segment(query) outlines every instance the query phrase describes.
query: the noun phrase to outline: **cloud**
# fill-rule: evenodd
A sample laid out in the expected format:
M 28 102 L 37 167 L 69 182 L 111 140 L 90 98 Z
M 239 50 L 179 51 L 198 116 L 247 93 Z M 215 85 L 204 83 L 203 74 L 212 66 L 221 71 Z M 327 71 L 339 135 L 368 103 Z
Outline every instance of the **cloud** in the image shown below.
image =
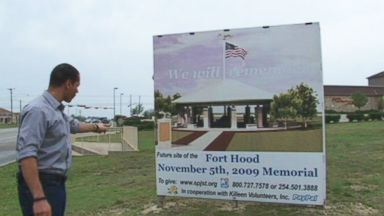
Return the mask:
M 166 0 L 150 1 L 116 0 L 112 1 L 92 0 L 79 1 L 75 0 L 59 1 L 42 0 L 38 2 L 32 0 L 18 1 L 5 0 L 0 2 L 0 39 L 2 43 L 2 51 L 0 55 L 0 71 L 7 71 L 7 76 L 1 80 L 17 87 L 17 91 L 26 93 L 32 90 L 19 78 L 26 77 L 36 95 L 41 93 L 40 89 L 46 87 L 47 77 L 52 67 L 61 62 L 66 61 L 74 64 L 82 69 L 84 78 L 83 91 L 102 95 L 106 91 L 112 91 L 113 87 L 118 85 L 120 91 L 151 95 L 153 91 L 153 41 L 152 36 L 157 35 L 262 26 L 320 21 L 324 75 L 324 80 L 326 84 L 362 85 L 366 84 L 366 77 L 383 70 L 382 56 L 384 32 L 382 28 L 384 1 L 378 0 L 365 1 L 351 0 L 334 1 L 330 0 L 316 1 L 297 0 L 287 1 L 272 0 L 268 1 L 238 0 L 207 1 L 203 0 L 188 1 Z M 0 99 L 0 107 L 9 102 Z

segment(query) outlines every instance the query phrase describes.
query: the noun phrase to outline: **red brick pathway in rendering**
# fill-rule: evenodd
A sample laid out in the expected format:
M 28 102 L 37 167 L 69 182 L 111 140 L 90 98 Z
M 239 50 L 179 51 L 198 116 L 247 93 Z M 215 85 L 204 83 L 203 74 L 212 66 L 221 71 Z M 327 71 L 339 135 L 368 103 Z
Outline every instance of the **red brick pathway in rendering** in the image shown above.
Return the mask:
M 235 132 L 231 132 L 227 131 L 222 133 L 210 144 L 203 150 L 206 151 L 225 151 L 229 145 L 232 139 L 235 134 Z
M 187 145 L 201 136 L 207 132 L 208 131 L 195 131 L 195 132 L 177 140 L 174 142 L 173 143 L 173 144 L 180 145 Z

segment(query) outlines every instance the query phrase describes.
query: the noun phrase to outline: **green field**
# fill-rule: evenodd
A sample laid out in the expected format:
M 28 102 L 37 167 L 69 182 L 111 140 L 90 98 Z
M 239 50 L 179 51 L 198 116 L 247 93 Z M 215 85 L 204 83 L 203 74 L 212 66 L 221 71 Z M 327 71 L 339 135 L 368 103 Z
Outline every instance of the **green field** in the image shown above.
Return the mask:
M 384 215 L 384 121 L 370 122 L 335 124 L 327 125 L 326 129 L 327 147 L 327 203 L 325 208 L 310 208 L 301 206 L 268 204 L 249 202 L 239 202 L 237 207 L 234 202 L 213 200 L 178 198 L 165 198 L 163 208 L 156 208 L 158 201 L 156 194 L 154 149 L 153 140 L 154 135 L 153 131 L 145 131 L 139 133 L 140 152 L 133 152 L 117 153 L 107 156 L 91 156 L 75 157 L 68 181 L 68 202 L 67 215 L 185 215 L 189 216 L 196 215 L 251 215 L 328 215 Z M 0 168 L 0 215 L 20 215 L 16 193 L 16 184 L 14 176 L 16 165 L 12 164 Z
M 15 124 L 6 124 L 0 123 L 0 129 L 5 128 L 14 128 L 18 126 Z
M 322 136 L 322 132 L 321 128 L 314 128 L 316 129 L 296 130 L 270 131 L 266 132 L 256 132 L 236 133 L 230 143 L 226 151 L 253 151 L 276 152 L 322 152 L 323 147 Z
M 227 147 L 224 151 L 251 151 L 274 152 L 323 152 L 323 138 L 322 129 L 318 127 L 312 127 L 314 128 L 302 129 L 279 130 L 273 131 L 231 131 L 234 135 Z M 190 135 L 194 133 L 190 131 L 186 131 L 172 130 L 172 142 Z

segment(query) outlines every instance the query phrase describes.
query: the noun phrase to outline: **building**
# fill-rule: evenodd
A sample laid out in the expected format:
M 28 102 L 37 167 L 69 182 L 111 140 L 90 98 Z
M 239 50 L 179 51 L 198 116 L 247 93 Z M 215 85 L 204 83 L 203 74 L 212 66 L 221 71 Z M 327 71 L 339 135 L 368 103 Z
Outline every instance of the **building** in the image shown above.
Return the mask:
M 384 106 L 384 71 L 373 75 L 367 78 L 368 80 L 368 86 L 349 86 L 327 85 L 324 86 L 325 104 L 325 110 L 333 110 L 339 112 L 353 112 L 359 109 L 353 105 L 351 96 L 355 93 L 362 93 L 368 97 L 368 101 L 366 105 L 361 108 L 361 110 L 383 110 Z
M 0 107 L 0 125 L 1 123 L 4 124 L 16 123 L 17 122 L 19 117 L 19 113 L 13 113 L 13 120 L 12 117 L 12 112 L 3 108 Z
M 367 78 L 368 80 L 368 86 L 384 86 L 384 71 L 379 73 L 378 73 L 371 76 Z
M 0 108 L 0 123 L 2 123 L 6 124 L 11 122 L 12 114 L 11 112 L 3 108 Z
M 195 126 L 206 128 L 232 128 L 232 129 L 240 127 L 244 128 L 251 125 L 260 128 L 267 127 L 267 114 L 270 108 L 270 103 L 272 102 L 273 94 L 249 85 L 244 84 L 238 81 L 232 80 L 221 80 L 214 85 L 210 85 L 180 97 L 173 102 L 176 106 L 178 110 L 178 119 L 177 124 L 184 127 Z M 239 107 L 244 107 L 245 111 L 240 123 L 238 120 Z M 213 110 L 214 106 L 222 111 L 220 116 L 214 116 Z M 196 111 L 200 109 L 200 113 Z M 201 116 L 199 115 L 202 110 Z

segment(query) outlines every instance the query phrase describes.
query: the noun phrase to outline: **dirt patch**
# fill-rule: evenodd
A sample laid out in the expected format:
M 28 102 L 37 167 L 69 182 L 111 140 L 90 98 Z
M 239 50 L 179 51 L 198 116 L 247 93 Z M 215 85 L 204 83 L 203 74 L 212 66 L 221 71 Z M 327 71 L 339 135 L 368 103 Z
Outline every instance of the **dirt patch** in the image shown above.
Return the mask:
M 370 216 L 379 215 L 379 211 L 373 208 L 368 206 L 361 203 L 340 203 L 338 204 L 330 205 L 326 206 L 324 210 L 320 211 L 324 214 L 321 215 L 332 216 L 342 216 L 346 215 L 353 216 Z
M 337 204 L 327 205 L 323 208 L 305 208 L 300 210 L 302 215 L 310 215 L 333 216 L 372 216 L 381 215 L 379 211 L 362 203 L 339 203 Z M 197 209 L 202 206 L 207 205 L 207 201 L 198 199 L 185 199 L 174 201 L 175 200 L 164 201 L 164 202 L 161 208 L 158 203 L 150 203 L 145 205 L 139 215 L 155 215 L 159 214 L 163 215 L 172 212 L 181 212 L 181 210 L 186 211 L 189 209 Z M 230 212 L 234 212 L 237 214 L 242 215 L 248 205 L 258 205 L 257 203 L 241 202 L 227 201 L 213 200 L 209 202 L 209 207 L 215 209 L 218 211 Z M 126 215 L 130 213 L 130 209 L 124 208 L 116 208 L 112 209 L 105 209 L 90 215 L 100 216 L 109 215 L 113 216 Z
M 151 213 L 158 214 L 161 210 L 162 212 L 162 208 L 160 208 L 156 205 L 153 204 L 145 206 L 143 211 L 142 212 L 141 211 L 142 215 L 147 215 Z
M 224 211 L 232 212 L 233 211 L 240 212 L 244 211 L 247 205 L 248 204 L 240 203 L 235 204 L 233 200 L 232 202 L 222 202 L 219 204 L 215 205 L 219 210 Z
M 90 215 L 99 216 L 103 216 L 107 215 L 114 216 L 125 215 L 130 212 L 130 210 L 125 208 L 116 208 L 112 209 L 107 209 L 99 211 L 93 214 Z
M 159 205 L 154 203 L 144 206 L 144 210 L 141 213 L 144 215 L 153 214 L 157 214 L 164 210 L 165 212 L 169 209 L 186 208 L 192 208 L 192 206 L 197 206 L 206 205 L 207 200 L 185 199 L 183 200 L 178 200 L 177 202 L 171 201 L 166 201 L 164 202 L 162 207 L 159 207 Z M 221 211 L 225 211 L 230 212 L 235 211 L 239 213 L 245 210 L 247 204 L 239 202 L 237 204 L 233 201 L 221 201 L 214 200 L 210 201 L 210 206 Z
M 156 204 L 152 203 L 145 206 L 144 205 L 144 209 L 141 213 L 144 215 L 147 215 L 151 213 L 156 214 L 160 213 L 163 210 L 168 209 L 181 207 L 185 207 L 187 205 L 182 202 L 175 202 L 169 201 L 171 202 L 165 202 L 161 208 L 159 205 L 160 204 Z
M 358 192 L 370 191 L 375 190 L 379 187 L 376 185 L 352 185 L 350 186 L 351 190 Z
M 304 212 L 310 213 L 307 215 L 313 215 L 336 216 L 343 216 L 347 215 L 352 216 L 374 216 L 379 215 L 379 211 L 362 203 L 338 203 L 340 204 L 328 205 L 323 209 L 315 208 L 307 208 Z M 188 199 L 186 200 L 178 200 L 177 202 L 171 201 L 167 201 L 164 203 L 162 208 L 160 208 L 155 204 L 151 204 L 146 206 L 146 207 L 142 212 L 143 215 L 152 214 L 156 214 L 162 211 L 168 212 L 167 210 L 182 208 L 184 209 L 193 208 L 192 205 L 197 207 L 206 204 L 206 200 L 200 200 Z M 244 211 L 248 205 L 255 205 L 254 203 L 242 202 L 238 202 L 237 204 L 233 201 L 210 201 L 210 206 L 220 211 L 235 212 L 241 215 Z

